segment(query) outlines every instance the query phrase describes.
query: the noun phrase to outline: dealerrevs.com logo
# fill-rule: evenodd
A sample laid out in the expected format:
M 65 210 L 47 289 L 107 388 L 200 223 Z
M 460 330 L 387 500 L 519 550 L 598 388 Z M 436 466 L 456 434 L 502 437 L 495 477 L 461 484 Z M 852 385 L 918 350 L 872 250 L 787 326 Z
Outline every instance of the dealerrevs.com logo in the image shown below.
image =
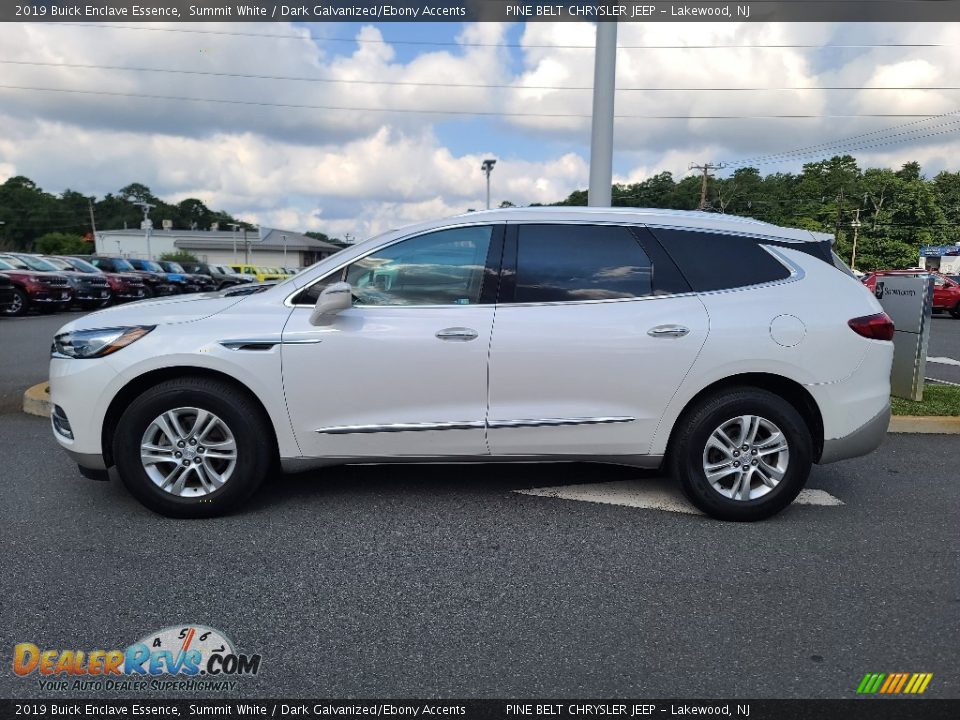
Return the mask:
M 42 649 L 35 644 L 27 642 L 17 644 L 14 649 L 13 673 L 23 678 L 36 678 L 41 690 L 50 691 L 203 691 L 229 691 L 238 688 L 239 677 L 256 675 L 260 669 L 261 655 L 237 653 L 233 644 L 224 634 L 213 628 L 195 624 L 168 627 L 147 636 L 123 649 Z

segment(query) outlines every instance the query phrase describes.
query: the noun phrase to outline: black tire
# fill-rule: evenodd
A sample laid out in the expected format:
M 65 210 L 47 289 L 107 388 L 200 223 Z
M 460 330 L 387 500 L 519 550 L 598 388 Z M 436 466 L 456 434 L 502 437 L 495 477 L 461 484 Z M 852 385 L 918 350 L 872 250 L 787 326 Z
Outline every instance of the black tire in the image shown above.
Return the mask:
M 669 451 L 668 467 L 688 499 L 699 509 L 714 518 L 732 521 L 753 521 L 765 519 L 779 512 L 792 502 L 807 482 L 812 463 L 812 441 L 809 429 L 798 411 L 788 401 L 766 390 L 744 387 L 730 389 L 703 399 L 690 409 L 678 420 L 676 432 Z M 725 423 L 744 415 L 758 416 L 775 425 L 786 439 L 789 457 L 782 479 L 761 497 L 749 500 L 735 499 L 725 496 L 708 481 L 704 467 L 707 443 L 713 433 Z M 726 482 L 733 484 L 739 475 L 732 471 L 717 482 L 723 487 Z M 764 489 L 760 477 L 750 471 L 753 489 Z
M 144 284 L 143 295 L 142 299 L 152 298 L 155 294 L 152 288 L 148 285 Z
M 951 316 L 955 319 L 960 319 L 960 301 L 954 307 L 950 309 Z
M 163 382 L 147 390 L 130 404 L 119 421 L 113 443 L 114 458 L 119 475 L 130 493 L 151 510 L 165 516 L 181 518 L 200 518 L 221 515 L 239 506 L 255 492 L 273 466 L 276 450 L 267 439 L 273 437 L 261 408 L 251 399 L 231 385 L 217 380 L 187 377 Z M 208 494 L 196 497 L 182 497 L 161 489 L 150 477 L 141 462 L 140 450 L 144 435 L 154 420 L 169 410 L 185 407 L 198 408 L 213 413 L 224 422 L 234 436 L 237 456 L 232 474 L 222 486 Z M 155 465 L 164 473 L 175 468 L 173 464 Z
M 19 288 L 13 287 L 13 297 L 9 305 L 4 309 L 3 314 L 7 316 L 22 316 L 26 314 L 30 305 L 29 296 Z

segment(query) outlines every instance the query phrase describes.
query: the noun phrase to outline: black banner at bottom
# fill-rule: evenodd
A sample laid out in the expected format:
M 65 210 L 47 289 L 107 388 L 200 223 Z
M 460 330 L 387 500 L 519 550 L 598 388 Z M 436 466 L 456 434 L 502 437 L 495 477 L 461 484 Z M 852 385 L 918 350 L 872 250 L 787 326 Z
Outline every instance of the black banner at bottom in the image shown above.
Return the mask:
M 0 718 L 173 718 L 223 717 L 240 718 L 343 718 L 351 720 L 376 718 L 432 720 L 454 718 L 477 720 L 516 720 L 524 718 L 549 718 L 605 720 L 641 720 L 665 718 L 747 718 L 751 720 L 914 720 L 954 720 L 960 716 L 960 700 L 933 700 L 916 698 L 888 699 L 862 699 L 848 700 L 511 700 L 281 700 L 272 699 L 230 700 L 33 700 L 0 700 Z

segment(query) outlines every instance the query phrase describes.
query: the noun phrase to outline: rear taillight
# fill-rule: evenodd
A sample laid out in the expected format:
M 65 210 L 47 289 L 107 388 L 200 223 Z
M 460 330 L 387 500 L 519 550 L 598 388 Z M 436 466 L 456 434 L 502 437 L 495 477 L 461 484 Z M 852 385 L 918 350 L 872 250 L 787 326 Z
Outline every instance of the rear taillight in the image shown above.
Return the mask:
M 892 340 L 894 336 L 894 324 L 890 317 L 885 313 L 879 313 L 872 315 L 859 317 L 849 320 L 848 324 L 851 329 L 858 334 L 869 339 L 888 341 Z

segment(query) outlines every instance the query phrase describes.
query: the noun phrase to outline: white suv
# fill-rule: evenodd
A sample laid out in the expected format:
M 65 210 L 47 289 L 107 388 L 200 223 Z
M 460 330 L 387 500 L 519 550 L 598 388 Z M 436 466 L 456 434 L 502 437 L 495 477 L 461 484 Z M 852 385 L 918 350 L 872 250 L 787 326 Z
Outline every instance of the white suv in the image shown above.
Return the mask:
M 718 519 L 753 520 L 768 517 L 788 505 L 803 487 L 812 464 L 864 455 L 880 445 L 888 425 L 893 326 L 876 301 L 832 254 L 828 237 L 725 215 L 636 209 L 532 208 L 479 212 L 396 230 L 353 246 L 278 284 L 120 306 L 82 317 L 64 326 L 56 336 L 50 371 L 53 433 L 88 477 L 103 477 L 112 465 L 135 497 L 160 514 L 190 517 L 216 515 L 245 501 L 268 475 L 284 470 L 357 462 L 588 460 L 668 470 L 695 505 Z

